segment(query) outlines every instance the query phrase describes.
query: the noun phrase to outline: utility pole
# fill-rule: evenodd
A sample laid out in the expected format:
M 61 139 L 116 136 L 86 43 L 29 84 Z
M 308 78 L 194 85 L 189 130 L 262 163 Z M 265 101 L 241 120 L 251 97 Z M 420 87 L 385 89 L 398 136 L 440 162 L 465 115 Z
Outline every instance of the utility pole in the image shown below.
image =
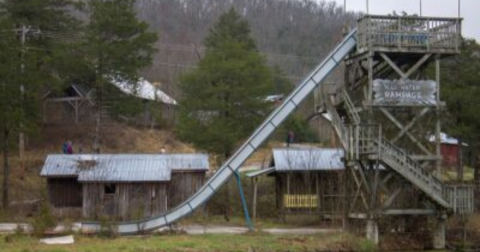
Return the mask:
M 419 0 L 420 10 L 420 16 L 422 16 L 422 0 Z
M 19 30 L 21 34 L 20 36 L 21 42 L 21 60 L 20 73 L 22 77 L 24 77 L 25 71 L 25 61 L 26 49 L 25 45 L 26 41 L 26 37 L 30 31 L 36 34 L 40 33 L 40 29 L 34 27 L 22 25 L 22 26 Z M 25 141 L 24 126 L 23 122 L 20 122 L 19 143 L 19 156 L 22 170 L 24 169 L 25 163 Z M 20 89 L 22 112 L 24 114 L 24 104 L 25 87 L 22 79 L 20 86 Z
M 24 77 L 25 67 L 25 63 L 24 63 L 26 51 L 25 46 L 26 36 L 30 29 L 31 28 L 24 25 L 23 24 L 20 31 L 21 33 L 21 66 L 20 71 L 22 78 Z M 19 142 L 19 156 L 22 169 L 24 168 L 25 160 L 25 136 L 23 126 L 24 126 L 23 122 L 20 123 Z M 23 80 L 22 79 L 20 86 L 20 92 L 21 98 L 22 114 L 24 114 L 23 110 L 24 106 L 24 93 L 25 93 Z M 23 121 L 23 117 L 21 120 Z
M 461 16 L 461 0 L 458 0 L 458 18 L 462 17 Z

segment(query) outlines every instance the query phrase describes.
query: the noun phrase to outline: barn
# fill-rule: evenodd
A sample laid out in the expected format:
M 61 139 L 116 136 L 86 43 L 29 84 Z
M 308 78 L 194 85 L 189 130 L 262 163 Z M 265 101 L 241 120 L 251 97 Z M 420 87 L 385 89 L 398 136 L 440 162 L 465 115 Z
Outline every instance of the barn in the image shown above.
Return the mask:
M 267 175 L 274 177 L 276 188 L 276 202 L 279 214 L 284 220 L 287 215 L 312 215 L 332 218 L 331 217 L 337 215 L 339 220 L 343 211 L 343 206 L 340 205 L 344 196 L 344 190 L 342 181 L 344 174 L 345 167 L 342 159 L 344 154 L 342 149 L 334 148 L 323 148 L 303 146 L 297 146 L 289 148 L 276 148 L 272 150 L 272 158 L 270 162 L 270 168 L 251 173 L 247 175 L 255 180 L 256 176 Z M 256 194 L 256 186 L 254 181 L 254 194 Z
M 48 200 L 53 210 L 58 213 L 70 213 L 75 210 L 81 213 L 82 217 L 88 219 L 112 218 L 118 220 L 127 220 L 148 217 L 160 214 L 175 206 L 193 194 L 203 185 L 209 165 L 208 160 L 208 155 L 202 154 L 98 154 L 93 155 L 48 155 L 40 175 L 47 178 L 47 184 Z

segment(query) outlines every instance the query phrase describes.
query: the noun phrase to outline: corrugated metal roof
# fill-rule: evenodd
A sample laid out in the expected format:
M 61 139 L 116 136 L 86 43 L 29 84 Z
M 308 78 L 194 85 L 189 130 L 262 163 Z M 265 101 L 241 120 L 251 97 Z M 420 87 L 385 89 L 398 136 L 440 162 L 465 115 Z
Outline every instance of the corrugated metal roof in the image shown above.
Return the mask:
M 62 176 L 79 176 L 79 181 L 129 181 L 133 182 L 138 181 L 169 181 L 171 176 L 171 171 L 180 170 L 194 170 L 207 171 L 209 166 L 208 155 L 204 154 L 103 154 L 61 155 L 57 154 L 48 156 L 42 169 L 41 176 L 53 177 Z
M 43 167 L 40 174 L 42 176 L 77 176 L 79 171 L 77 165 L 78 165 L 79 155 L 61 155 L 51 154 L 53 155 L 48 155 L 46 159 Z
M 171 177 L 171 171 L 166 164 L 165 159 L 160 159 L 153 156 L 133 157 L 118 156 L 114 155 L 109 158 L 96 160 L 96 165 L 90 168 L 83 169 L 79 174 L 78 180 L 81 182 L 125 182 L 166 181 L 170 181 Z
M 331 148 L 304 147 L 306 148 L 283 148 L 273 149 L 273 158 L 274 166 L 276 171 L 292 171 L 321 170 L 341 170 L 345 168 L 344 164 L 341 159 L 343 158 L 344 154 L 343 149 Z
M 208 154 L 203 154 L 194 153 L 190 154 L 163 154 L 159 156 L 166 158 L 168 167 L 174 170 L 202 170 L 207 171 L 209 168 L 209 163 Z

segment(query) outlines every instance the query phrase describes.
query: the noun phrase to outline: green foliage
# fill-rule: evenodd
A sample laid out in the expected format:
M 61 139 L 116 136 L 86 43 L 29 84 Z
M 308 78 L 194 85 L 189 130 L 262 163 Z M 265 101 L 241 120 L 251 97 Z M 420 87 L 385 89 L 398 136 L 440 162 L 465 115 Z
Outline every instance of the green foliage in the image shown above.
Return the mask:
M 10 0 L 0 1 L 0 29 L 3 33 L 0 38 L 0 137 L 4 159 L 3 170 L 5 179 L 3 186 L 3 200 L 4 206 L 8 205 L 9 150 L 16 141 L 12 141 L 18 132 L 29 133 L 34 131 L 38 123 L 38 105 L 45 89 L 59 83 L 58 78 L 63 73 L 57 62 L 61 55 L 66 55 L 63 51 L 65 41 L 55 36 L 66 31 L 75 25 L 75 20 L 65 13 L 69 0 L 53 0 L 49 1 L 37 0 L 26 0 L 22 1 Z
M 98 234 L 98 237 L 102 238 L 106 238 L 111 239 L 118 237 L 118 233 L 116 229 L 116 226 L 117 224 L 114 218 L 107 216 L 101 216 L 99 220 L 101 225 L 100 230 Z
M 266 65 L 265 59 L 260 55 L 251 36 L 248 24 L 232 9 L 220 17 L 205 40 L 206 53 L 199 63 L 197 68 L 184 75 L 181 80 L 180 87 L 183 93 L 183 98 L 180 103 L 179 119 L 177 129 L 181 138 L 187 141 L 191 141 L 196 147 L 215 153 L 227 156 L 232 152 L 239 140 L 245 138 L 259 123 L 269 110 L 268 105 L 262 100 L 272 89 L 272 75 L 270 70 Z
M 311 143 L 319 141 L 318 137 L 314 130 L 311 129 L 307 121 L 300 116 L 300 114 L 293 114 L 286 120 L 277 134 L 277 139 L 285 142 L 287 134 L 290 130 L 294 132 L 294 142 L 306 142 Z
M 86 55 L 86 63 L 90 69 L 92 74 L 96 74 L 96 82 L 108 81 L 108 78 L 114 77 L 124 80 L 132 80 L 136 82 L 138 78 L 138 71 L 142 68 L 148 66 L 151 62 L 154 51 L 153 45 L 157 39 L 157 34 L 148 31 L 148 25 L 144 22 L 140 21 L 136 18 L 133 6 L 135 0 L 92 0 L 88 2 L 86 10 L 90 17 L 90 21 L 85 28 L 85 40 L 83 45 Z
M 33 228 L 33 234 L 37 236 L 41 236 L 50 228 L 51 228 L 55 227 L 56 223 L 56 222 L 52 214 L 51 214 L 49 206 L 47 202 L 42 202 L 40 206 L 38 214 L 35 215 L 31 224 Z
M 378 251 L 378 249 L 377 245 L 373 242 L 369 240 L 365 239 L 363 239 L 359 241 L 358 246 L 358 251 L 361 252 L 373 252 Z
M 449 60 L 442 62 L 442 91 L 441 89 L 442 100 L 446 101 L 448 113 L 447 116 L 450 120 L 444 120 L 445 126 L 450 134 L 457 137 L 461 137 L 463 141 L 467 142 L 471 145 L 475 146 L 479 146 L 480 142 L 480 133 L 478 130 L 480 127 L 480 102 L 477 101 L 480 96 L 480 88 L 478 82 L 480 78 L 480 45 L 474 40 L 467 39 L 463 41 L 461 48 L 461 54 Z

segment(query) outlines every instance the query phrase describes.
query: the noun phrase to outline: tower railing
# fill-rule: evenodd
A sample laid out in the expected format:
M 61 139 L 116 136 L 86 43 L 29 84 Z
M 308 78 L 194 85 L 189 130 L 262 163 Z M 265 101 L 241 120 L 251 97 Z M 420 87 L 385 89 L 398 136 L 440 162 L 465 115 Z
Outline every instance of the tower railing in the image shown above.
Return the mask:
M 358 21 L 358 38 L 357 51 L 362 52 L 371 50 L 376 51 L 380 51 L 421 52 L 458 53 L 461 39 L 461 23 L 462 19 L 454 18 L 421 17 L 415 16 L 386 16 L 366 15 Z

